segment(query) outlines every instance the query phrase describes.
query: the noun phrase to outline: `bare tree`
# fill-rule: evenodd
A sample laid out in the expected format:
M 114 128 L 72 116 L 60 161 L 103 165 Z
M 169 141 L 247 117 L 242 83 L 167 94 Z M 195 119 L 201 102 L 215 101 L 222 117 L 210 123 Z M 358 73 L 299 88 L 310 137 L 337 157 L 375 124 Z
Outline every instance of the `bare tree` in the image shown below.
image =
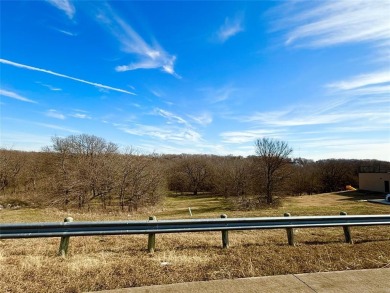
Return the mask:
M 5 189 L 9 187 L 13 187 L 15 192 L 18 185 L 16 181 L 19 174 L 24 164 L 24 160 L 23 153 L 17 151 L 2 149 L 0 149 L 0 191 L 5 191 Z
M 351 178 L 353 171 L 353 167 L 352 160 L 334 159 L 329 159 L 325 160 L 321 160 L 316 162 L 317 166 L 317 173 L 318 179 L 321 184 L 321 192 L 329 192 L 343 190 L 347 184 L 351 184 Z
M 58 190 L 64 199 L 64 203 L 69 203 L 77 198 L 79 209 L 95 198 L 100 198 L 105 208 L 109 193 L 114 187 L 114 177 L 113 166 L 110 161 L 117 152 L 117 147 L 114 143 L 108 142 L 101 138 L 92 135 L 83 134 L 79 135 L 72 135 L 65 138 L 56 137 L 52 138 L 53 144 L 49 149 L 58 154 L 58 169 L 57 184 Z
M 268 138 L 264 138 L 255 140 L 256 154 L 258 157 L 258 169 L 263 180 L 262 184 L 264 184 L 262 189 L 265 194 L 268 205 L 273 202 L 273 195 L 279 186 L 283 181 L 285 176 L 282 171 L 285 166 L 290 163 L 289 156 L 292 152 L 292 148 L 288 146 L 287 142 L 272 139 Z
M 214 173 L 213 180 L 214 192 L 225 197 L 230 197 L 236 206 L 244 209 L 248 209 L 252 207 L 252 188 L 251 179 L 252 177 L 250 167 L 251 167 L 250 162 L 247 158 L 232 156 L 227 156 L 223 157 L 219 157 L 213 161 Z
M 161 172 L 161 167 L 158 160 L 155 156 L 144 156 L 136 154 L 130 149 L 126 154 L 118 155 L 119 162 L 117 162 L 118 167 L 117 171 L 118 177 L 117 181 L 119 198 L 121 208 L 123 211 L 126 204 L 129 211 L 135 209 L 136 211 L 140 205 L 154 205 L 158 201 L 160 194 L 159 192 L 163 182 L 163 172 Z
M 182 193 L 185 191 L 189 191 L 196 195 L 201 191 L 212 191 L 213 171 L 211 166 L 213 161 L 213 157 L 205 155 L 195 155 L 183 154 L 181 155 L 172 155 L 164 156 L 169 171 L 166 175 L 169 190 Z
M 227 156 L 219 158 L 214 163 L 215 172 L 214 181 L 214 188 L 217 193 L 226 196 L 234 196 L 238 197 L 244 195 L 248 192 L 248 183 L 250 178 L 249 165 L 247 160 L 242 157 Z
M 180 168 L 181 172 L 185 175 L 189 183 L 189 187 L 193 194 L 193 195 L 197 195 L 199 191 L 203 190 L 206 186 L 211 175 L 211 170 L 209 166 L 207 158 L 205 156 L 187 155 L 183 155 L 181 159 Z
M 189 190 L 189 186 L 190 186 L 189 182 L 188 177 L 181 169 L 178 163 L 176 162 L 170 162 L 168 169 L 169 170 L 166 175 L 167 182 L 168 184 L 168 190 L 173 191 L 177 194 L 178 193 L 183 194 L 184 192 Z
M 289 189 L 293 195 L 301 195 L 305 193 L 310 195 L 311 194 L 316 193 L 320 190 L 319 187 L 320 187 L 319 180 L 317 174 L 317 166 L 315 162 L 311 160 L 309 160 L 302 158 L 294 158 L 292 168 L 292 173 L 289 179 Z

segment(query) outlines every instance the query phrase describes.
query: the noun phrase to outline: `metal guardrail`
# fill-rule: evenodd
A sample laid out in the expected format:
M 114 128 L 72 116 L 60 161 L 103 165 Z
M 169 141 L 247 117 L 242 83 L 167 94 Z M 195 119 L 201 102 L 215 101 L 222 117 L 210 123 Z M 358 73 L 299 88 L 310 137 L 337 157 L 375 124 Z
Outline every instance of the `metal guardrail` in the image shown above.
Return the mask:
M 205 232 L 219 231 L 222 232 L 222 246 L 226 249 L 229 245 L 228 230 L 235 230 L 280 229 L 286 229 L 288 241 L 289 245 L 294 245 L 294 229 L 299 228 L 338 227 L 343 227 L 346 242 L 352 243 L 352 239 L 350 231 L 350 226 L 359 226 L 390 225 L 390 215 L 357 215 L 349 216 L 345 213 L 341 211 L 340 216 L 296 216 L 292 217 L 287 213 L 282 217 L 240 218 L 229 218 L 225 215 L 221 215 L 221 219 L 198 219 L 176 220 L 158 220 L 154 217 L 150 217 L 148 221 L 119 221 L 97 222 L 73 222 L 73 218 L 66 218 L 64 222 L 19 223 L 11 224 L 0 224 L 0 239 L 34 238 L 49 237 L 61 237 L 59 255 L 66 256 L 70 237 L 79 236 L 114 235 L 137 234 L 148 234 L 148 251 L 153 252 L 155 248 L 155 234 L 168 233 Z
M 336 227 L 341 226 L 361 226 L 384 225 L 390 225 L 390 215 L 354 215 L 352 216 L 305 216 L 283 217 L 241 218 L 201 219 L 175 220 L 124 221 L 98 222 L 63 222 L 55 223 L 51 222 L 31 223 L 0 224 L 0 239 L 54 237 L 83 236 L 112 235 L 162 233 L 208 232 L 212 231 L 237 230 L 273 229 L 294 228 Z

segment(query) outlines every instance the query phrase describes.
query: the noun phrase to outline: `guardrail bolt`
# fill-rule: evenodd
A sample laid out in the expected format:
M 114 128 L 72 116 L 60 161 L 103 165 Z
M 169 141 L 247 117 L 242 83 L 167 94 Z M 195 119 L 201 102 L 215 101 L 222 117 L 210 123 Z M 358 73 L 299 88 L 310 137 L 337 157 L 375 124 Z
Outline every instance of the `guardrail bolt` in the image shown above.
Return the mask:
M 286 228 L 288 241 L 288 244 L 292 246 L 295 246 L 294 239 L 294 229 L 292 228 Z M 284 217 L 289 217 L 292 215 L 289 213 L 284 213 Z
M 350 227 L 348 226 L 343 226 L 343 229 L 345 237 L 345 242 L 351 244 L 353 244 L 353 241 L 351 236 Z M 345 212 L 340 212 L 340 215 L 345 216 L 348 214 Z
M 149 233 L 148 236 L 148 252 L 150 253 L 154 253 L 155 249 L 155 233 Z M 154 216 L 150 216 L 149 219 L 149 221 L 156 221 L 156 217 Z
M 229 248 L 229 239 L 228 232 L 230 231 L 226 230 L 222 230 L 221 233 L 222 231 L 222 246 L 224 249 Z M 225 214 L 223 214 L 219 217 L 226 219 L 227 217 L 227 215 Z
M 69 236 L 68 236 L 61 237 L 60 245 L 59 250 L 59 251 L 58 255 L 62 257 L 66 257 L 68 250 L 70 237 Z M 73 218 L 72 217 L 68 217 L 64 219 L 64 222 L 73 222 Z

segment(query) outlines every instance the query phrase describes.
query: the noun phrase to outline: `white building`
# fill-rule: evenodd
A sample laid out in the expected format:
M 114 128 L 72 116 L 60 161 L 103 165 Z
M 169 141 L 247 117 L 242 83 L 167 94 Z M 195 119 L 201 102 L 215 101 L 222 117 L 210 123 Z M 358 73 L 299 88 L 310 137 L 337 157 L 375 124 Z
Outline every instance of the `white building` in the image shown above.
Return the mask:
M 375 191 L 379 192 L 388 193 L 390 192 L 389 188 L 390 176 L 390 172 L 386 172 L 388 173 L 359 173 L 359 189 L 362 190 Z

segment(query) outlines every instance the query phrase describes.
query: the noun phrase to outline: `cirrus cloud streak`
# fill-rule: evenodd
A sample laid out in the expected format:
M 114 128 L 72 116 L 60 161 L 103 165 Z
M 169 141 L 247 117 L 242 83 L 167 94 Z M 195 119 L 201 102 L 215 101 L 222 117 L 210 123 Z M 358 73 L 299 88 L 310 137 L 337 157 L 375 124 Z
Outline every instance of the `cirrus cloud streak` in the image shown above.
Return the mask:
M 68 79 L 86 84 L 94 86 L 100 88 L 115 91 L 124 93 L 132 95 L 135 95 L 135 93 L 122 89 L 109 86 L 84 80 L 79 78 L 72 77 L 67 75 L 55 72 L 45 69 L 43 69 L 23 64 L 18 63 L 4 59 L 0 59 L 0 63 L 12 66 L 29 70 L 41 72 L 52 75 Z

